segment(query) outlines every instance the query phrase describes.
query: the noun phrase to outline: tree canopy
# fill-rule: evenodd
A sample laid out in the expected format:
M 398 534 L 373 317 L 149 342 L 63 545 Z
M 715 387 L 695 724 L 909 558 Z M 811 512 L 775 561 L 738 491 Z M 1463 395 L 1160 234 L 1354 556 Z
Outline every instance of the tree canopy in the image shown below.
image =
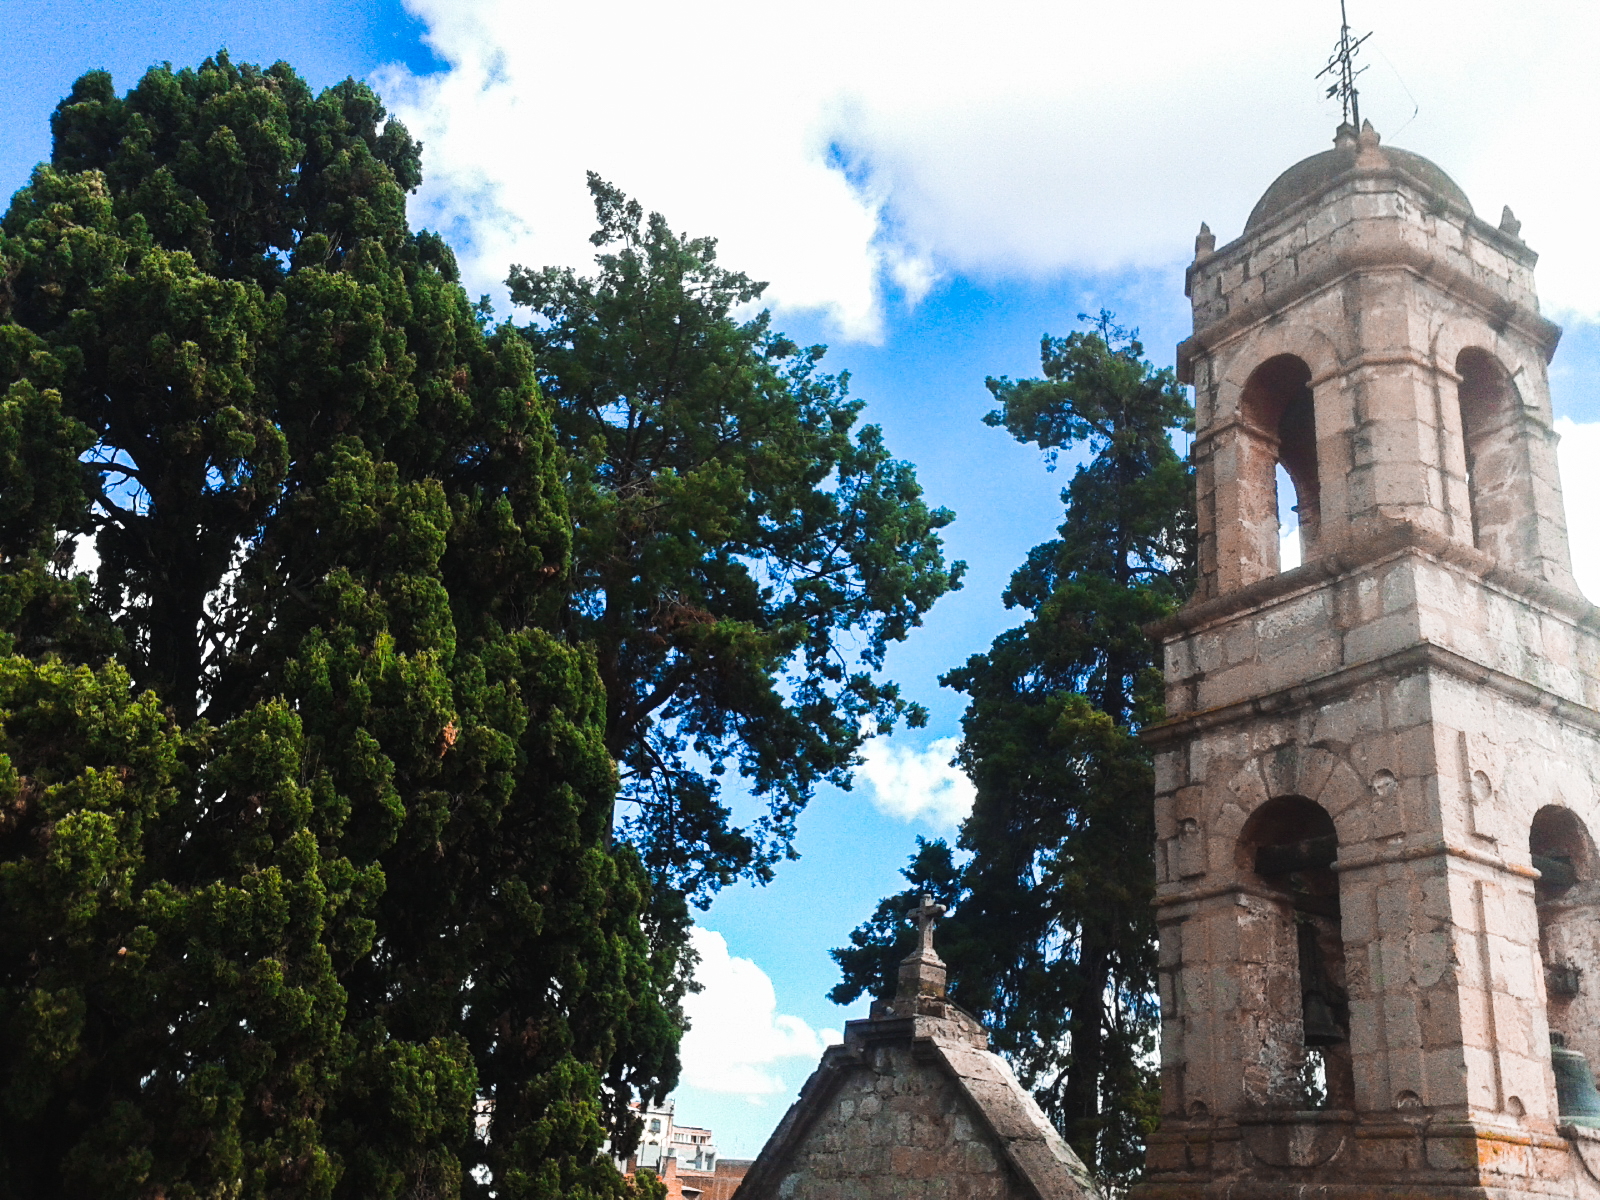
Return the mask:
M 609 846 L 616 776 L 607 742 L 615 724 L 595 655 L 564 635 L 573 592 L 571 518 L 555 434 L 525 337 L 487 325 L 465 296 L 444 242 L 407 228 L 404 196 L 420 182 L 420 149 L 366 86 L 349 80 L 315 96 L 286 64 L 260 70 L 216 55 L 197 70 L 153 69 L 123 97 L 103 71 L 84 75 L 54 113 L 54 151 L 0 219 L 0 888 L 0 1196 L 621 1197 L 628 1187 L 600 1151 L 608 1128 L 624 1136 L 629 1099 L 664 1095 L 676 1080 L 678 944 L 642 925 L 650 882 L 632 849 Z
M 561 618 L 571 637 L 594 645 L 607 695 L 605 743 L 622 767 L 623 830 L 662 887 L 706 902 L 716 889 L 742 876 L 764 881 L 791 851 L 795 820 L 822 780 L 846 786 L 863 734 L 926 715 L 879 674 L 888 644 L 905 637 L 940 595 L 958 586 L 964 564 L 945 564 L 938 534 L 953 514 L 926 506 L 911 466 L 892 458 L 876 425 L 855 429 L 863 404 L 848 394 L 848 376 L 821 373 L 822 346 L 802 347 L 773 329 L 767 311 L 747 315 L 766 285 L 718 265 L 714 239 L 686 237 L 593 174 L 598 274 L 514 268 L 511 297 L 537 314 L 522 333 L 534 352 L 565 460 L 577 540 Z M 729 765 L 765 806 L 765 814 L 740 826 L 721 793 Z
M 1042 379 L 987 381 L 999 405 L 984 420 L 1042 448 L 1053 467 L 1060 452 L 1079 450 L 1086 456 L 1062 496 L 1066 511 L 1058 538 L 1033 549 L 1004 592 L 1006 606 L 1025 610 L 1029 618 L 942 680 L 969 696 L 958 760 L 977 785 L 974 809 L 960 831 L 960 863 L 942 842 L 922 844 L 905 873 L 912 888 L 888 899 L 835 955 L 844 977 L 831 996 L 840 1003 L 893 988 L 893 962 L 910 949 L 911 933 L 905 915 L 926 890 L 954 909 L 940 929 L 940 949 L 950 966 L 953 997 L 988 1022 L 996 1043 L 1087 1163 L 1111 1184 L 1124 1184 L 1142 1165 L 1142 1138 L 1154 1118 L 1153 778 L 1137 731 L 1160 714 L 1160 674 L 1142 626 L 1174 610 L 1190 593 L 1193 571 L 1192 475 L 1171 436 L 1190 427 L 1193 413 L 1170 371 L 1151 368 L 1138 341 L 1102 312 L 1088 329 L 1041 342 Z

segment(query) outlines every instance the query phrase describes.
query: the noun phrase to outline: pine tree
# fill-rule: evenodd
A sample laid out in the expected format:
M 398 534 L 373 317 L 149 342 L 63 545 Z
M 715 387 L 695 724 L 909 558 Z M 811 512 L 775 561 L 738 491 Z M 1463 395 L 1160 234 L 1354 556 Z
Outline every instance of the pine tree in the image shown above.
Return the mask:
M 600 1150 L 609 1129 L 625 1144 L 629 1099 L 666 1093 L 676 1079 L 675 944 L 641 925 L 650 884 L 632 850 L 607 848 L 616 775 L 604 741 L 606 705 L 593 654 L 566 641 L 557 626 L 572 543 L 551 423 L 525 342 L 468 304 L 445 244 L 405 225 L 405 194 L 420 182 L 420 150 L 367 87 L 350 80 L 315 96 L 285 64 L 262 71 L 218 55 L 195 70 L 154 69 L 121 98 L 100 71 L 81 78 L 53 116 L 54 151 L 0 221 L 0 899 L 8 918 L 0 932 L 0 1196 L 621 1197 L 628 1189 Z
M 848 376 L 822 373 L 823 346 L 803 347 L 772 329 L 768 312 L 743 317 L 767 286 L 717 264 L 715 240 L 677 235 L 663 219 L 591 174 L 597 217 L 598 274 L 514 268 L 511 297 L 539 315 L 522 333 L 534 348 L 566 461 L 578 545 L 563 619 L 572 636 L 594 643 L 607 692 L 606 743 L 622 768 L 623 832 L 639 849 L 665 896 L 684 894 L 704 904 L 717 889 L 742 876 L 764 882 L 791 851 L 795 820 L 822 780 L 846 786 L 865 730 L 883 731 L 902 717 L 919 726 L 926 713 L 877 676 L 889 643 L 903 639 L 942 594 L 959 586 L 964 563 L 945 564 L 938 533 L 954 515 L 926 505 L 911 465 L 892 458 L 876 425 L 853 430 L 864 405 L 848 394 Z M 720 793 L 729 766 L 768 808 L 763 818 L 738 827 Z
M 1193 571 L 1192 478 L 1171 437 L 1190 426 L 1192 411 L 1170 372 L 1152 369 L 1139 342 L 1102 313 L 1089 330 L 1042 341 L 1043 379 L 987 381 L 1000 406 L 984 419 L 1043 449 L 1052 467 L 1061 451 L 1088 452 L 1063 495 L 1066 512 L 1059 538 L 1033 549 L 1003 595 L 1007 606 L 1025 609 L 1029 618 L 942 680 L 969 695 L 958 759 L 977 785 L 977 799 L 959 837 L 966 858 L 953 884 L 947 877 L 948 851 L 938 842 L 922 847 L 906 874 L 912 890 L 882 902 L 874 922 L 856 931 L 848 950 L 834 951 L 845 976 L 832 998 L 843 1003 L 894 980 L 888 964 L 909 940 L 900 916 L 919 889 L 930 886 L 955 907 L 939 938 L 957 1001 L 986 1020 L 1000 1048 L 1086 1162 L 1111 1186 L 1122 1186 L 1142 1164 L 1142 1136 L 1153 1120 L 1154 976 L 1152 774 L 1137 731 L 1160 714 L 1160 676 L 1143 625 L 1172 611 L 1188 595 Z

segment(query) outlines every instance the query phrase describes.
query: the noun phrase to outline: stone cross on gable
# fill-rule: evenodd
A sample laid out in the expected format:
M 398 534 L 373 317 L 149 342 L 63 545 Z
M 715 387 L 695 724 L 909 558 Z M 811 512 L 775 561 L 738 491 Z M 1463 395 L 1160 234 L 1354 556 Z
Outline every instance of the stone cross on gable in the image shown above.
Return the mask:
M 923 893 L 920 905 L 910 913 L 918 925 L 919 937 L 918 955 L 931 955 L 935 953 L 933 947 L 933 931 L 936 920 L 947 912 L 946 906 L 936 903 L 931 895 Z
M 896 1000 L 941 999 L 945 996 L 946 967 L 933 948 L 933 931 L 935 922 L 946 910 L 945 906 L 936 903 L 931 895 L 923 894 L 918 907 L 909 913 L 918 926 L 918 946 L 900 962 Z

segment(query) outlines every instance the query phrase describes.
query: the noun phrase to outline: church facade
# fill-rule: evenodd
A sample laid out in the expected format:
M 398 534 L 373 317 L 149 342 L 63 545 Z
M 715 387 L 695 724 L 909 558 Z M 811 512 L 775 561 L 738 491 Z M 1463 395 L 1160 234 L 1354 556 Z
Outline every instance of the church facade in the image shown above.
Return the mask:
M 1163 626 L 1168 720 L 1147 732 L 1156 756 L 1163 1114 L 1140 1197 L 1600 1196 L 1600 1149 L 1581 1095 L 1600 1059 L 1600 866 L 1591 836 L 1600 823 L 1600 617 L 1575 586 L 1569 561 L 1546 370 L 1561 331 L 1539 313 L 1531 252 L 1508 208 L 1498 225 L 1479 219 L 1463 192 L 1434 164 L 1345 124 L 1331 150 L 1291 167 L 1264 195 L 1238 239 L 1220 249 L 1204 226 L 1187 279 L 1195 332 L 1179 349 L 1179 376 L 1195 386 L 1200 576 L 1196 598 Z M 1280 571 L 1279 488 L 1297 499 L 1303 566 Z

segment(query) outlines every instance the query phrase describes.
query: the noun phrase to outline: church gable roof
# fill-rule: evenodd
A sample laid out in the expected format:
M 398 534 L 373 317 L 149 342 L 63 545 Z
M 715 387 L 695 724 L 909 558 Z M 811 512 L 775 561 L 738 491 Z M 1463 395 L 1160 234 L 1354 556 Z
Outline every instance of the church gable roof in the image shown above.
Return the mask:
M 1010 1164 L 1041 1200 L 1086 1200 L 1099 1194 L 1087 1169 L 1044 1115 L 1029 1092 L 1021 1085 L 1007 1063 L 992 1051 L 933 1040 L 936 1051 L 962 1091 L 1000 1143 Z
M 813 1195 L 836 1194 L 839 1184 L 850 1183 L 850 1194 L 873 1198 L 903 1195 L 908 1181 L 941 1181 L 952 1194 L 993 1197 L 997 1200 L 1100 1200 L 1092 1178 L 1003 1060 L 987 1048 L 988 1038 L 976 1020 L 944 998 L 944 967 L 932 950 L 931 930 L 925 924 L 921 947 L 904 962 L 896 999 L 875 1004 L 871 1018 L 848 1023 L 844 1045 L 830 1047 L 748 1173 L 739 1193 L 742 1200 L 806 1200 Z

